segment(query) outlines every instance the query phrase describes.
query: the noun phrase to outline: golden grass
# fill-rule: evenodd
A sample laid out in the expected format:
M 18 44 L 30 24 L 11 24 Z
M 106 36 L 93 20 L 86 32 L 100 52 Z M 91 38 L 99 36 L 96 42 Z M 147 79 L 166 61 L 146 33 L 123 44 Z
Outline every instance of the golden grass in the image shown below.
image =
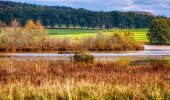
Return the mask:
M 45 100 L 47 99 L 52 100 L 56 99 L 61 100 L 81 100 L 88 99 L 97 100 L 130 99 L 136 100 L 137 99 L 170 99 L 170 72 L 169 74 L 170 68 L 169 61 L 151 61 L 144 64 L 135 64 L 130 61 L 126 60 L 122 60 L 114 62 L 100 62 L 92 64 L 80 63 L 71 63 L 71 62 L 39 60 L 40 61 L 12 61 L 10 64 L 9 61 L 0 61 L 0 99 L 21 100 L 30 100 L 34 99 L 35 100 L 40 99 Z
M 123 32 L 115 30 L 111 33 L 100 33 L 95 36 L 97 37 L 86 37 L 79 40 L 68 38 L 50 38 L 45 29 L 39 21 L 35 22 L 31 21 L 33 20 L 28 20 L 26 25 L 24 26 L 26 27 L 20 27 L 16 20 L 15 20 L 11 22 L 11 27 L 5 28 L 1 28 L 0 31 L 0 51 L 7 52 L 30 52 L 57 51 L 74 51 L 78 50 L 83 49 L 91 51 L 126 51 L 130 50 L 131 51 L 142 50 L 144 49 L 143 45 L 134 40 L 133 37 L 130 32 Z

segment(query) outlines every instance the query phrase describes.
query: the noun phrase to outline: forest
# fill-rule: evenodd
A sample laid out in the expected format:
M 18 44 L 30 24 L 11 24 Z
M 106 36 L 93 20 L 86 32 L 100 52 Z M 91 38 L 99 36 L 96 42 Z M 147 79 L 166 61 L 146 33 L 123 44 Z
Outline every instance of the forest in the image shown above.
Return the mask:
M 112 11 L 108 12 L 100 11 L 95 11 L 87 10 L 83 8 L 77 9 L 69 7 L 59 6 L 46 6 L 30 4 L 12 2 L 10 1 L 0 1 L 0 21 L 3 26 L 5 25 L 9 26 L 11 21 L 15 19 L 16 19 L 20 22 L 22 26 L 24 26 L 27 20 L 32 19 L 35 21 L 40 20 L 45 27 L 51 28 L 55 28 L 56 25 L 59 29 L 60 28 L 64 25 L 66 29 L 71 27 L 76 28 L 84 28 L 88 29 L 90 28 L 94 29 L 96 28 L 100 29 L 105 28 L 107 29 L 112 28 L 147 28 L 150 26 L 152 19 L 156 16 L 149 12 L 128 12 Z

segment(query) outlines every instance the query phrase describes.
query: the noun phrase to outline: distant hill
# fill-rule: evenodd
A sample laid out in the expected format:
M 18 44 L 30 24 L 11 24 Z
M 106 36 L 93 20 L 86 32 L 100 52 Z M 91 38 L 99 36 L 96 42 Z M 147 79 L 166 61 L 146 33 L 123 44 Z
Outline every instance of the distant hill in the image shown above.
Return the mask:
M 1 23 L 5 23 L 8 25 L 10 25 L 11 20 L 16 19 L 17 19 L 23 26 L 28 19 L 33 19 L 34 21 L 39 20 L 46 26 L 51 26 L 53 29 L 55 25 L 60 26 L 64 25 L 68 27 L 68 29 L 70 25 L 71 26 L 77 27 L 75 26 L 90 28 L 114 28 L 112 27 L 121 28 L 148 28 L 154 16 L 152 13 L 148 12 L 121 12 L 117 11 L 105 12 L 99 11 L 101 12 L 82 9 L 77 9 L 69 7 L 59 6 L 46 6 L 30 4 L 22 3 L 7 1 L 0 1 L 0 21 Z

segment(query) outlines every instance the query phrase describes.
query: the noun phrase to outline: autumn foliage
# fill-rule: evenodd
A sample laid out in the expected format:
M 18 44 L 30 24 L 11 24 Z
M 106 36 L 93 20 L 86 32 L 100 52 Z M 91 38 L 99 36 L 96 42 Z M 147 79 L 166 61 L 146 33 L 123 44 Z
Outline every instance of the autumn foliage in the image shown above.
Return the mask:
M 25 26 L 24 27 L 20 27 L 20 25 L 16 19 L 11 22 L 11 26 L 7 28 L 5 28 L 1 30 L 0 39 L 1 49 L 4 49 L 8 51 L 18 50 L 21 51 L 19 50 L 34 49 L 43 48 L 45 45 L 45 43 L 47 39 L 47 33 L 45 29 L 40 22 L 41 21 L 33 22 L 32 20 L 28 20 Z
M 149 61 L 144 64 L 140 64 L 140 61 L 128 61 L 123 60 L 112 62 L 99 62 L 91 64 L 87 63 L 75 63 L 64 61 L 54 61 L 35 59 L 37 60 L 33 60 L 27 61 L 29 60 L 22 61 L 12 60 L 12 64 L 13 65 L 9 66 L 9 60 L 0 61 L 0 99 L 5 100 L 50 100 L 95 100 L 147 100 L 151 99 L 156 100 L 170 100 L 170 81 L 169 77 L 170 65 L 169 61 L 160 60 L 162 61 L 157 60 Z
M 123 34 L 119 31 L 115 30 L 114 29 L 112 33 L 100 33 L 94 37 L 86 37 L 80 40 L 77 40 L 69 38 L 49 38 L 49 36 L 46 30 L 39 20 L 35 22 L 32 20 L 28 20 L 25 25 L 24 27 L 21 27 L 19 22 L 15 19 L 11 22 L 11 26 L 9 27 L 2 28 L 0 32 L 0 50 L 3 51 L 8 51 L 12 52 L 19 51 L 29 52 L 31 51 L 35 52 L 48 51 L 74 51 L 82 49 L 93 51 L 119 51 L 138 50 L 143 50 L 143 46 L 135 41 L 132 37 L 130 32 L 124 32 Z

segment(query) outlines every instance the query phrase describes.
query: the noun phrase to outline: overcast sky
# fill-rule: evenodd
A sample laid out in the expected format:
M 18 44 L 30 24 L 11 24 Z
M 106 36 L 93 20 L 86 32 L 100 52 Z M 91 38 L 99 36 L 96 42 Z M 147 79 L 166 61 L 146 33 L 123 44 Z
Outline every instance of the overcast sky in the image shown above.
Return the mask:
M 90 10 L 101 11 L 115 11 L 113 10 L 122 11 L 148 11 L 154 13 L 156 15 L 164 15 L 170 17 L 170 0 L 10 0 L 13 1 L 22 2 L 38 4 L 45 5 L 51 5 L 55 6 L 56 5 L 63 6 L 67 6 L 77 8 L 85 8 Z

